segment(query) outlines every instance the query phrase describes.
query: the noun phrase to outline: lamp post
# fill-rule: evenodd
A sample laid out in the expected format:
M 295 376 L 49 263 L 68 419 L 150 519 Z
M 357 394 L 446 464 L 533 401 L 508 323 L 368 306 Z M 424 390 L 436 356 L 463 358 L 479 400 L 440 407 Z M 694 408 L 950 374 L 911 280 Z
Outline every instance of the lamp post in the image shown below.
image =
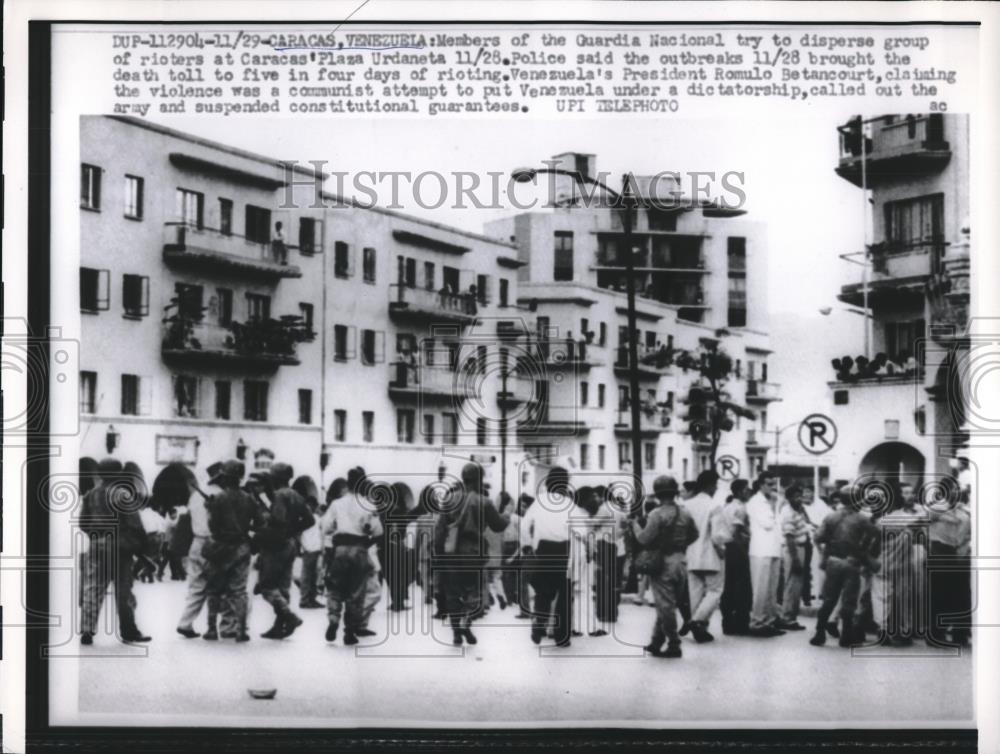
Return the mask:
M 578 172 L 555 168 L 517 168 L 511 175 L 516 182 L 530 182 L 540 173 L 568 176 L 578 183 L 588 183 L 606 192 L 618 206 L 621 212 L 625 249 L 626 291 L 627 297 L 628 361 L 629 398 L 631 421 L 632 464 L 635 481 L 635 502 L 640 503 L 639 497 L 642 485 L 642 449 L 640 429 L 640 417 L 637 337 L 637 318 L 636 314 L 632 224 L 632 204 L 638 204 L 635 197 L 627 194 L 631 183 L 629 174 L 623 175 L 621 192 L 612 189 L 605 184 Z

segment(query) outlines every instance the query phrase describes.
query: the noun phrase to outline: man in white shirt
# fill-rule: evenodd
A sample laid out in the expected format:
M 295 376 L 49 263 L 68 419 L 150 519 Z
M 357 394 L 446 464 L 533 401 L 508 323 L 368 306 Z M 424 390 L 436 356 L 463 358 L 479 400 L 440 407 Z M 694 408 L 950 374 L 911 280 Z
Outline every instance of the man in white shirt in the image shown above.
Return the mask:
M 715 638 L 708 631 L 708 624 L 720 601 L 723 588 L 724 572 L 724 546 L 729 537 L 724 533 L 728 527 L 722 516 L 723 507 L 715 498 L 719 476 L 714 470 L 705 470 L 697 477 L 695 489 L 697 493 L 682 503 L 693 519 L 699 533 L 698 539 L 688 547 L 686 552 L 688 584 L 691 610 L 690 630 L 697 643 L 711 642 Z
M 758 637 L 772 637 L 785 633 L 775 626 L 779 619 L 777 596 L 782 548 L 782 532 L 778 517 L 778 483 L 775 475 L 765 471 L 757 479 L 758 492 L 747 502 L 747 512 L 750 528 L 749 554 L 753 599 L 749 634 Z

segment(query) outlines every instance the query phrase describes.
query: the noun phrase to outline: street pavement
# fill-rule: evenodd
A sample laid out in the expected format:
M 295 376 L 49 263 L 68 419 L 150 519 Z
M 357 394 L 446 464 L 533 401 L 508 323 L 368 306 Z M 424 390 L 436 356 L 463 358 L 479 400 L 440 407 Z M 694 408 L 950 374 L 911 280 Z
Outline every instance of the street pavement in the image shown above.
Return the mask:
M 138 624 L 154 640 L 143 649 L 125 647 L 112 635 L 100 635 L 79 651 L 79 711 L 83 723 L 108 724 L 315 726 L 524 723 L 608 726 L 617 721 L 654 725 L 701 724 L 717 720 L 744 727 L 769 723 L 884 724 L 968 726 L 973 710 L 973 665 L 970 652 L 930 650 L 920 642 L 909 648 L 843 650 L 833 640 L 820 649 L 807 644 L 815 622 L 802 617 L 809 630 L 769 639 L 722 636 L 717 617 L 711 628 L 717 640 L 702 646 L 686 637 L 681 660 L 641 656 L 655 616 L 652 607 L 624 603 L 613 636 L 574 638 L 572 648 L 537 647 L 529 641 L 529 621 L 515 619 L 516 608 L 493 608 L 474 628 L 480 643 L 459 649 L 452 646 L 450 628 L 434 620 L 414 586 L 414 609 L 388 614 L 384 597 L 370 624 L 380 634 L 354 647 L 325 643 L 326 610 L 296 610 L 306 621 L 292 637 L 276 642 L 259 637 L 273 622 L 270 606 L 253 596 L 249 643 L 182 638 L 175 630 L 186 590 L 183 581 L 136 585 Z M 276 689 L 274 700 L 252 699 L 249 689 Z M 204 613 L 195 628 L 204 630 Z

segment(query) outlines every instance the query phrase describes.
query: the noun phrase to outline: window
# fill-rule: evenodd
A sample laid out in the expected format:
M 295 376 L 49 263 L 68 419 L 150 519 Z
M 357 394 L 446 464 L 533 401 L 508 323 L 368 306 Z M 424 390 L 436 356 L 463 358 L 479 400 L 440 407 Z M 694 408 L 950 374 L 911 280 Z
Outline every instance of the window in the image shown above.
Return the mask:
M 233 219 L 233 204 L 232 200 L 225 198 L 219 198 L 219 221 L 220 225 L 219 229 L 221 234 L 227 236 L 232 235 Z
M 589 398 L 589 382 L 580 382 L 580 405 L 584 407 L 588 406 Z
M 747 289 L 745 277 L 731 274 L 728 279 L 728 326 L 735 327 L 745 327 L 747 319 Z
M 598 450 L 597 461 L 599 470 L 604 470 L 606 465 L 606 446 L 602 444 L 598 445 L 597 452 Z
M 476 363 L 476 371 L 480 374 L 485 374 L 486 372 L 488 356 L 488 350 L 485 345 L 477 346 Z
M 121 415 L 139 415 L 140 389 L 140 380 L 139 376 L 130 374 L 123 374 L 121 377 Z
M 768 364 L 764 361 L 761 366 L 761 379 L 763 382 L 767 382 L 768 376 Z M 920 327 L 921 333 L 923 329 L 922 326 Z M 923 321 L 921 319 L 921 325 Z
M 363 281 L 372 284 L 376 283 L 376 249 L 366 246 L 363 250 Z
M 581 318 L 580 323 L 580 335 L 582 339 L 586 340 L 589 332 L 589 318 Z
M 414 411 L 410 409 L 399 409 L 397 412 L 397 430 L 398 442 L 404 444 L 410 444 L 414 443 L 415 419 Z
M 435 418 L 433 414 L 424 414 L 422 418 L 422 431 L 426 444 L 433 444 L 434 442 Z
M 123 280 L 122 298 L 124 314 L 131 317 L 142 317 L 149 314 L 149 278 L 144 276 L 125 274 Z
M 424 354 L 424 364 L 429 367 L 433 367 L 435 364 L 435 338 L 426 338 L 423 340 Z
M 436 290 L 435 281 L 435 263 L 426 261 L 423 263 L 424 275 L 424 286 L 426 290 Z
M 340 409 L 336 409 L 334 412 L 334 440 L 338 442 L 342 442 L 346 441 L 346 434 L 347 414 L 346 410 Z
M 509 280 L 502 278 L 499 281 L 499 307 L 504 308 L 509 307 Z
M 453 413 L 442 413 L 443 435 L 443 441 L 445 444 L 454 445 L 458 443 L 458 422 L 457 415 Z
M 656 443 L 645 443 L 643 447 L 644 449 L 644 466 L 645 470 L 651 470 L 655 469 L 656 459 Z
M 299 302 L 299 316 L 301 317 L 303 326 L 309 331 L 313 333 L 309 340 L 312 340 L 315 336 L 315 332 L 313 331 L 314 317 L 314 308 L 312 304 L 303 302 Z
M 298 243 L 300 252 L 304 254 L 314 254 L 322 250 L 322 241 L 323 229 L 322 222 L 313 218 L 299 218 L 299 222 Z
M 415 288 L 417 284 L 416 277 L 416 260 L 412 258 L 405 258 L 403 273 L 404 275 L 404 282 L 407 288 Z
M 600 408 L 604 408 L 606 404 L 606 388 L 605 384 L 598 384 L 598 393 L 597 391 L 598 407 Z
M 735 363 L 735 375 L 736 379 L 740 379 L 742 376 L 742 363 L 740 359 L 737 359 Z
M 217 314 L 218 324 L 223 327 L 227 327 L 233 322 L 233 290 L 225 288 L 217 288 Z
M 476 441 L 477 445 L 482 446 L 486 445 L 488 441 L 488 434 L 487 421 L 485 417 L 477 417 L 476 422 Z
M 442 270 L 443 286 L 453 293 L 460 293 L 460 271 L 456 268 L 443 265 Z
M 487 304 L 489 300 L 489 276 L 481 274 L 477 276 L 476 290 L 478 302 L 483 305 Z
M 601 346 L 605 346 L 607 342 L 607 325 L 604 321 L 599 324 L 599 337 L 598 344 Z
M 189 226 L 200 229 L 204 227 L 204 195 L 199 192 L 178 188 L 176 194 L 176 215 L 180 221 Z
M 667 469 L 672 471 L 674 462 L 674 447 L 668 447 L 667 452 Z
M 890 361 L 898 367 L 903 368 L 909 358 L 917 356 L 917 348 L 924 337 L 925 331 L 925 321 L 921 319 L 909 321 L 903 321 L 887 322 L 885 326 L 885 351 Z M 926 348 L 921 348 L 921 356 Z
M 651 350 L 656 347 L 657 339 L 655 331 L 645 331 L 645 346 L 647 350 Z
M 224 380 L 215 381 L 215 418 L 228 421 L 231 417 L 230 409 L 231 403 L 231 382 Z
M 250 421 L 268 421 L 268 385 L 267 381 L 245 380 L 244 385 L 244 419 Z
M 927 243 L 938 243 L 942 241 L 944 233 L 943 202 L 943 194 L 936 194 L 899 201 L 887 202 L 884 207 L 886 240 L 891 244 L 901 247 L 916 246 Z
M 265 321 L 270 319 L 270 296 L 260 294 L 246 293 L 247 311 L 247 321 Z
M 364 365 L 372 365 L 384 362 L 384 332 L 365 329 L 361 331 L 362 338 L 361 347 L 361 360 Z
M 629 386 L 618 385 L 618 411 L 624 411 L 629 409 Z
M 334 325 L 334 360 L 339 361 L 345 361 L 354 356 L 354 328 L 344 325 Z
M 844 389 L 835 390 L 833 395 L 834 401 L 834 405 L 848 405 L 849 401 L 849 391 Z
M 260 244 L 270 244 L 271 238 L 271 213 L 268 209 L 248 204 L 247 203 L 245 217 L 245 236 L 248 241 Z
M 334 273 L 336 277 L 345 279 L 350 277 L 351 271 L 350 248 L 346 242 L 340 241 L 336 241 L 334 247 Z
M 554 266 L 553 277 L 553 281 L 572 281 L 574 276 L 573 261 L 573 233 L 568 231 L 556 231 L 554 240 L 555 244 Z
M 362 411 L 363 442 L 370 443 L 374 441 L 374 412 L 370 411 Z
M 80 267 L 80 307 L 82 311 L 91 312 L 108 310 L 110 302 L 109 283 L 109 271 Z
M 300 424 L 312 424 L 312 390 L 308 389 L 298 389 L 298 419 Z
M 689 474 L 689 459 L 686 458 L 682 460 L 682 480 L 688 480 Z
M 199 383 L 196 377 L 188 375 L 175 375 L 173 379 L 174 409 L 174 416 L 181 418 L 196 418 L 200 415 L 199 406 Z
M 581 470 L 585 470 L 589 469 L 589 454 L 590 446 L 586 443 L 580 443 L 580 466 Z
M 81 414 L 92 414 L 96 413 L 96 395 L 97 373 L 90 371 L 81 371 L 79 378 L 79 410 Z
M 629 442 L 618 442 L 618 454 L 619 468 L 622 468 L 631 463 L 631 447 Z
M 143 215 L 143 198 L 144 182 L 143 178 L 130 175 L 125 175 L 124 198 L 124 216 L 131 219 L 142 219 Z
M 197 321 L 202 319 L 204 310 L 203 301 L 203 286 L 180 283 L 175 283 L 175 296 L 177 304 L 177 316 L 186 319 Z
M 101 202 L 101 168 L 93 165 L 85 164 L 81 164 L 81 192 L 80 207 L 92 210 L 100 210 Z
M 743 237 L 727 237 L 727 252 L 728 272 L 731 274 L 737 272 L 742 273 L 746 273 L 746 239 Z

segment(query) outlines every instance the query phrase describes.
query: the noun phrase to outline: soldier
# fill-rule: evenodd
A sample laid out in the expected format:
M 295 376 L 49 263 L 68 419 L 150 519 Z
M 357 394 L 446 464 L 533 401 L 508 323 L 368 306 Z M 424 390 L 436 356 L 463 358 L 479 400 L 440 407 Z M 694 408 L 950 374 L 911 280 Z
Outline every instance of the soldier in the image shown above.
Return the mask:
M 304 498 L 288 486 L 294 475 L 291 465 L 279 462 L 273 464 L 269 472 L 269 477 L 273 490 L 266 522 L 255 538 L 260 550 L 258 588 L 264 598 L 274 609 L 275 621 L 271 628 L 262 634 L 262 638 L 281 639 L 291 635 L 303 620 L 291 610 L 289 603 L 293 567 L 297 549 L 297 539 L 300 533 L 312 526 L 315 520 Z
M 346 494 L 346 481 L 332 485 L 328 507 L 321 520 L 320 527 L 327 544 L 325 552 L 325 578 L 328 625 L 325 636 L 327 642 L 335 641 L 342 614 L 345 624 L 344 645 L 357 644 L 359 635 L 371 635 L 366 626 L 366 593 L 374 569 L 369 554 L 374 539 L 381 536 L 383 531 L 379 517 L 361 502 L 367 492 L 367 480 L 355 474 L 354 494 Z
M 247 583 L 251 558 L 251 532 L 263 525 L 264 518 L 260 504 L 246 491 L 238 488 L 245 471 L 243 463 L 232 459 L 221 464 L 210 478 L 210 484 L 220 487 L 220 492 L 206 501 L 210 537 L 202 544 L 201 556 L 205 560 L 208 579 L 209 628 L 203 638 L 209 640 L 219 639 L 212 607 L 218 603 L 222 614 L 221 637 L 243 642 L 250 640 L 246 630 L 248 607 Z
M 686 549 L 697 540 L 699 535 L 697 528 L 689 513 L 677 505 L 678 485 L 674 477 L 660 476 L 653 481 L 653 493 L 659 505 L 650 512 L 644 526 L 640 519 L 633 519 L 632 526 L 636 539 L 643 548 L 654 553 L 655 563 L 650 573 L 657 616 L 651 642 L 644 649 L 654 657 L 678 658 L 682 656 L 676 618 L 677 602 L 687 583 Z M 665 652 L 661 649 L 665 640 L 668 646 Z
M 125 642 L 147 642 L 152 639 L 140 632 L 135 621 L 136 601 L 132 591 L 134 557 L 144 551 L 146 538 L 136 505 L 138 494 L 137 481 L 124 475 L 122 465 L 119 461 L 109 458 L 98 463 L 99 484 L 83 497 L 79 526 L 89 537 L 89 549 L 84 560 L 83 579 L 83 607 L 81 645 L 91 645 L 109 582 L 114 582 L 121 637 Z

